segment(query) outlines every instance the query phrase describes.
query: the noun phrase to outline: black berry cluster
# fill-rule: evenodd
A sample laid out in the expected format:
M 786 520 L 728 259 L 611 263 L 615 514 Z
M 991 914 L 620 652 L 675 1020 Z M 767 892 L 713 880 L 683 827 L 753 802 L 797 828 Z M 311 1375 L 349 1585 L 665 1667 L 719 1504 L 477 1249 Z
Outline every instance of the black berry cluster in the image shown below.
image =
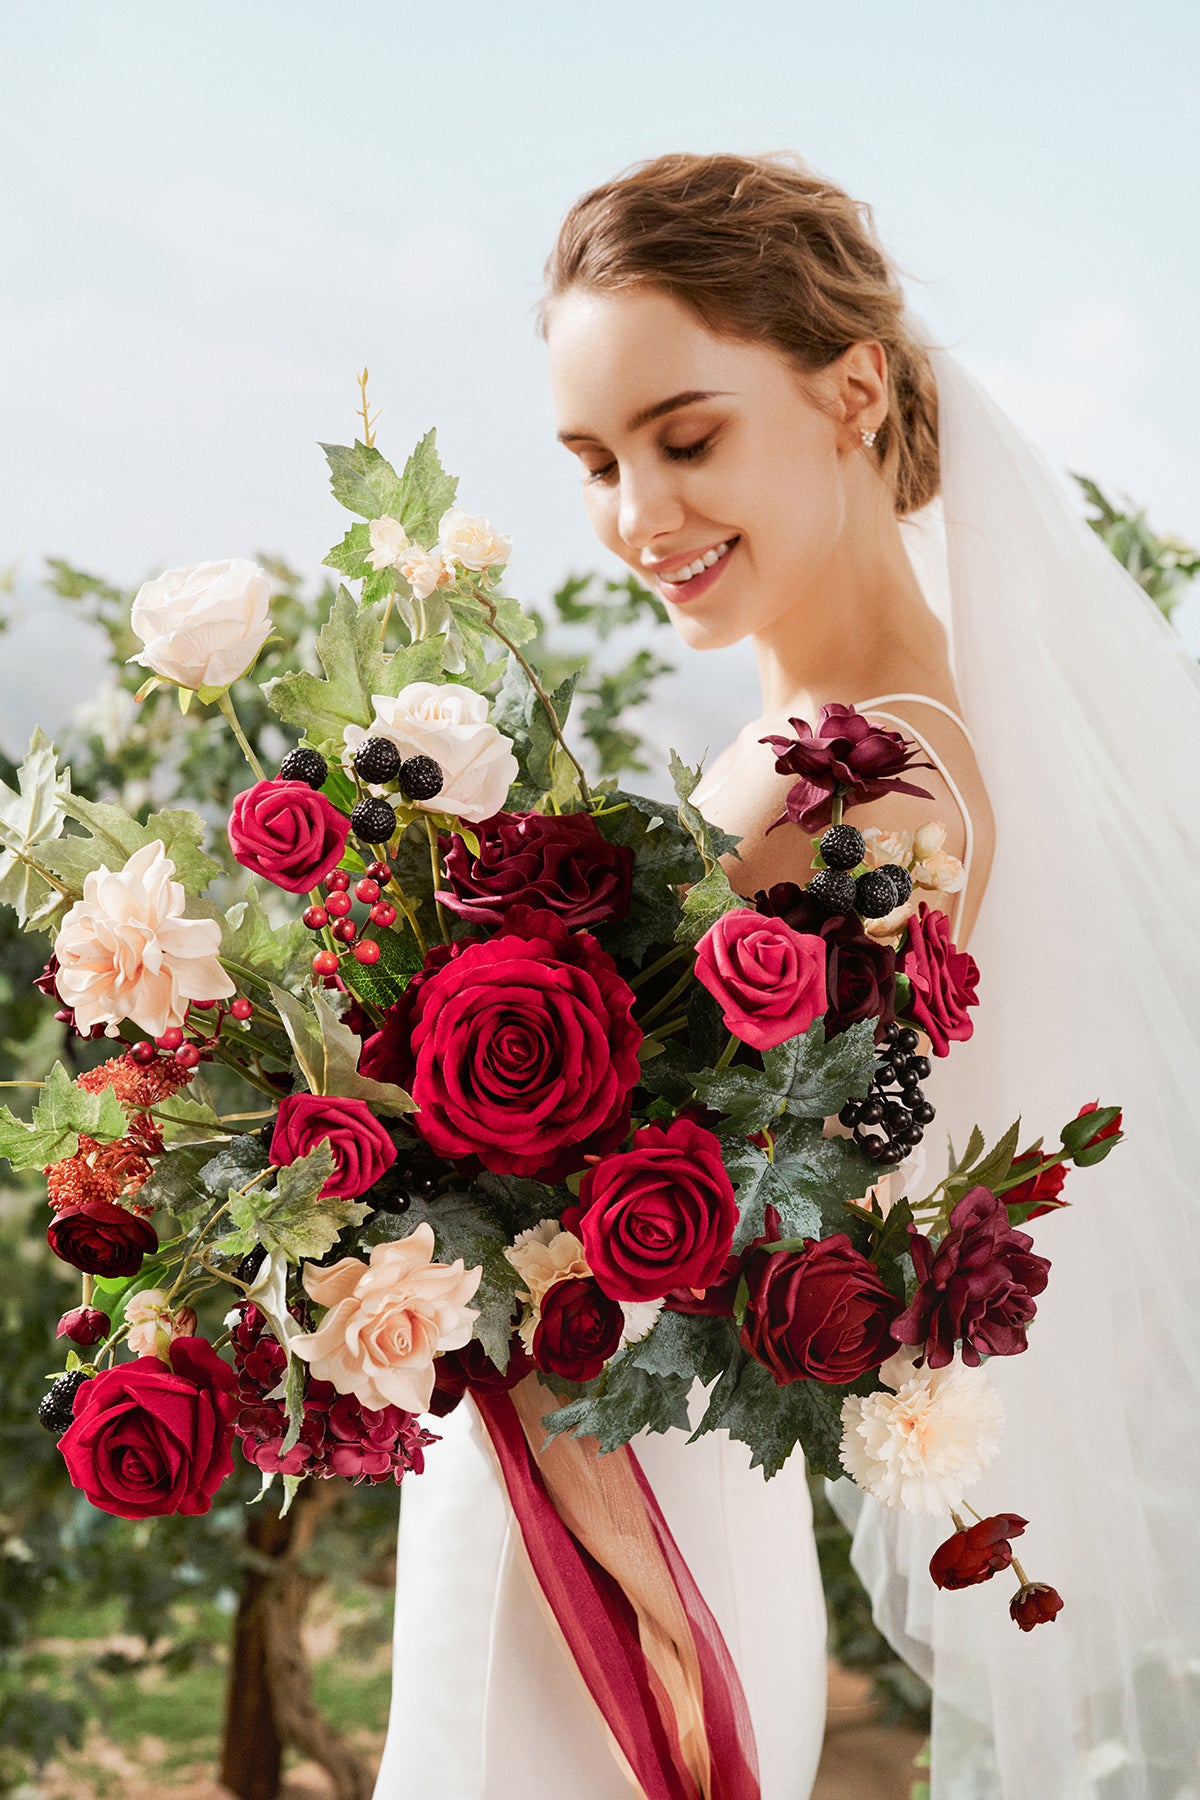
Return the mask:
M 76 1391 L 90 1377 L 77 1370 L 59 1376 L 48 1389 L 38 1405 L 38 1417 L 41 1424 L 57 1436 L 61 1436 L 73 1422 L 73 1410 Z
M 925 1098 L 920 1084 L 932 1072 L 929 1059 L 917 1053 L 919 1038 L 915 1030 L 892 1023 L 885 1027 L 886 1044 L 865 1099 L 849 1099 L 838 1114 L 841 1123 L 853 1130 L 854 1139 L 871 1160 L 887 1165 L 897 1164 L 922 1142 L 925 1127 L 935 1118 L 935 1108 Z
M 855 876 L 853 872 L 864 859 L 867 849 L 862 834 L 852 826 L 841 824 L 829 828 L 820 839 L 819 848 L 825 867 L 814 875 L 807 888 L 809 895 L 830 914 L 856 912 L 865 919 L 882 918 L 909 899 L 912 889 L 911 875 L 899 864 L 888 864 Z
M 445 1168 L 422 1144 L 400 1142 L 396 1161 L 383 1179 L 372 1192 L 372 1203 L 377 1211 L 398 1215 L 408 1211 L 414 1198 L 429 1199 L 437 1192 L 439 1176 Z
M 384 738 L 367 738 L 353 754 L 353 767 L 362 780 L 375 784 L 387 784 L 395 779 L 400 769 L 402 760 L 398 749 L 391 740 Z

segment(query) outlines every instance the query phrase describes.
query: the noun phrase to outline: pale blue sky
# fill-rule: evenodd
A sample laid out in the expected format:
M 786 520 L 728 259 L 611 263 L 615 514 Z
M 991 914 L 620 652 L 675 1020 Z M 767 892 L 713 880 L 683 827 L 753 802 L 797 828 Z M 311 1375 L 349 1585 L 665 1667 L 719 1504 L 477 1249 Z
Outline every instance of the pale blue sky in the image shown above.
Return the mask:
M 341 529 L 314 441 L 351 436 L 355 368 L 370 364 L 383 448 L 398 456 L 432 423 L 465 502 L 514 534 L 513 586 L 536 601 L 569 567 L 606 566 L 584 525 L 575 470 L 554 439 L 544 362 L 531 319 L 542 260 L 571 198 L 632 160 L 671 148 L 757 150 L 789 146 L 873 207 L 882 238 L 912 277 L 911 298 L 1061 468 L 1080 468 L 1149 505 L 1152 522 L 1200 541 L 1200 355 L 1196 335 L 1199 23 L 1194 3 L 1009 5 L 672 1 L 461 0 L 453 6 L 295 1 L 9 0 L 1 27 L 6 100 L 0 114 L 0 568 L 16 562 L 24 621 L 0 643 L 9 675 L 31 680 L 0 703 L 0 738 L 11 751 L 38 713 L 52 728 L 89 679 L 89 646 L 71 641 L 30 584 L 46 551 L 131 581 L 182 560 L 273 550 L 313 567 Z M 716 670 L 683 651 L 676 698 L 716 688 Z M 745 660 L 736 660 L 727 723 L 735 730 L 752 696 Z

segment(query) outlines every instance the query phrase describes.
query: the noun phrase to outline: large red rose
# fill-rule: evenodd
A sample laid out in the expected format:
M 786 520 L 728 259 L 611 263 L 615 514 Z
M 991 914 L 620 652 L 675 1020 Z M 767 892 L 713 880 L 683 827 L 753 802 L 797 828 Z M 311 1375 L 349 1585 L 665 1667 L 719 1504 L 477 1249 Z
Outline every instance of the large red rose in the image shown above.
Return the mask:
M 956 1590 L 988 1580 L 997 1572 L 1011 1565 L 1014 1556 L 1010 1539 L 1024 1533 L 1027 1521 L 1016 1515 L 995 1515 L 981 1520 L 963 1530 L 958 1530 L 935 1551 L 929 1565 L 931 1578 L 940 1589 Z
M 109 1278 L 120 1278 L 138 1273 L 145 1255 L 158 1249 L 157 1233 L 148 1221 L 109 1201 L 97 1199 L 58 1213 L 47 1229 L 47 1242 L 56 1256 L 84 1273 Z
M 922 1346 L 930 1368 L 938 1369 L 951 1363 L 956 1342 L 961 1341 L 962 1362 L 977 1367 L 983 1354 L 1012 1356 L 1027 1349 L 1026 1328 L 1036 1314 L 1035 1296 L 1046 1288 L 1051 1261 L 1032 1252 L 1033 1238 L 1011 1226 L 1004 1201 L 982 1185 L 969 1190 L 950 1212 L 949 1228 L 936 1248 L 910 1223 L 910 1249 L 918 1284 L 910 1305 L 892 1325 L 892 1335 L 899 1343 Z
M 450 1158 L 477 1157 L 486 1169 L 553 1182 L 582 1167 L 587 1155 L 612 1149 L 626 1134 L 642 1035 L 632 1016 L 634 995 L 590 933 L 573 934 L 551 913 L 514 906 L 494 938 L 459 942 L 423 979 L 414 980 L 392 1030 L 390 1051 L 397 1053 L 396 1034 L 410 1028 L 411 1091 L 419 1109 L 412 1122 L 438 1154 Z M 360 1066 L 372 1072 L 379 1066 L 371 1040 Z
M 798 776 L 787 796 L 784 813 L 768 827 L 769 831 L 791 820 L 811 835 L 831 823 L 833 795 L 839 792 L 855 805 L 895 791 L 931 799 L 929 792 L 898 777 L 916 767 L 934 768 L 934 764 L 915 755 L 919 747 L 898 732 L 874 723 L 851 705 L 837 703 L 822 705 L 816 733 L 803 719 L 789 718 L 796 737 L 770 736 L 758 740 L 776 751 L 776 771 Z
M 270 1161 L 278 1166 L 291 1164 L 327 1140 L 334 1158 L 333 1171 L 317 1197 L 354 1198 L 369 1189 L 396 1159 L 397 1151 L 392 1138 L 363 1101 L 351 1098 L 300 1093 L 282 1098 L 270 1146 Z
M 524 904 L 552 911 L 574 929 L 626 916 L 630 905 L 634 855 L 627 847 L 610 844 L 588 814 L 500 813 L 476 827 L 480 853 L 473 857 L 461 835 L 443 840 L 445 869 L 450 891 L 438 894 L 443 906 L 464 918 L 486 925 L 498 925 L 511 905 Z
M 977 1004 L 978 965 L 968 952 L 958 950 L 951 939 L 948 915 L 922 901 L 907 923 L 907 938 L 898 963 L 899 972 L 907 976 L 912 984 L 909 1013 L 930 1038 L 934 1055 L 945 1056 L 952 1040 L 964 1041 L 973 1035 L 973 1024 L 966 1009 Z
M 624 1314 L 621 1305 L 604 1293 L 598 1282 L 587 1278 L 569 1278 L 554 1283 L 543 1296 L 533 1342 L 533 1360 L 542 1371 L 582 1383 L 596 1377 L 619 1346 L 624 1328 Z
M 826 1011 L 826 943 L 817 935 L 799 932 L 782 920 L 765 918 L 752 908 L 738 908 L 722 915 L 697 943 L 695 974 L 722 1007 L 724 1026 L 741 1041 L 762 1052 L 806 1032 L 816 1017 Z
M 209 1511 L 213 1494 L 231 1470 L 235 1374 L 202 1337 L 179 1337 L 170 1342 L 170 1368 L 155 1356 L 144 1356 L 106 1370 L 83 1384 L 76 1393 L 74 1421 L 59 1441 L 71 1482 L 100 1510 L 131 1519 L 176 1513 L 192 1515 Z
M 768 1246 L 750 1249 L 742 1268 L 749 1292 L 741 1333 L 743 1348 L 770 1370 L 778 1384 L 808 1378 L 836 1385 L 847 1384 L 886 1361 L 895 1348 L 889 1329 L 903 1304 L 884 1287 L 872 1262 L 856 1250 L 843 1232 L 821 1240 L 805 1239 L 801 1251 L 771 1251 Z
M 228 826 L 229 841 L 237 862 L 287 891 L 300 894 L 314 888 L 341 860 L 350 828 L 349 821 L 324 795 L 301 780 L 264 779 L 236 796 Z
M 733 1188 L 724 1165 L 719 1141 L 711 1132 L 683 1117 L 665 1126 L 651 1125 L 636 1131 L 630 1150 L 609 1156 L 587 1169 L 581 1180 L 577 1227 L 590 1268 L 605 1292 L 616 1300 L 632 1302 L 660 1299 L 675 1288 L 704 1289 L 719 1278 L 730 1251 L 738 1214 Z

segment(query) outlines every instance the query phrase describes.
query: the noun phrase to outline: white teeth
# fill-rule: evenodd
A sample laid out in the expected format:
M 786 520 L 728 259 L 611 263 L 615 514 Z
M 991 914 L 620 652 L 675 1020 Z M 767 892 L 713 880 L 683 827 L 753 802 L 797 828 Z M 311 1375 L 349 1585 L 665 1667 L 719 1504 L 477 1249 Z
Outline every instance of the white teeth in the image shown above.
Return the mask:
M 686 582 L 713 566 L 727 554 L 730 548 L 729 542 L 724 542 L 718 546 L 710 550 L 690 564 L 669 574 L 664 574 L 659 578 L 665 582 L 678 585 Z

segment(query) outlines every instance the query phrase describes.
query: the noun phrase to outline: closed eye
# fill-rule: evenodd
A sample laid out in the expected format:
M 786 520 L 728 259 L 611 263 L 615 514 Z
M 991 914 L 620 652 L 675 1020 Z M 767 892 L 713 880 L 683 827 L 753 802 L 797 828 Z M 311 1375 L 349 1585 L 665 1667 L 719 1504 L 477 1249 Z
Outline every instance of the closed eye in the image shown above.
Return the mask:
M 663 446 L 663 452 L 669 460 L 677 462 L 689 462 L 701 458 L 712 446 L 712 439 L 708 438 L 688 446 Z M 596 470 L 590 471 L 585 478 L 589 482 L 606 481 L 611 477 L 617 466 L 614 461 Z

